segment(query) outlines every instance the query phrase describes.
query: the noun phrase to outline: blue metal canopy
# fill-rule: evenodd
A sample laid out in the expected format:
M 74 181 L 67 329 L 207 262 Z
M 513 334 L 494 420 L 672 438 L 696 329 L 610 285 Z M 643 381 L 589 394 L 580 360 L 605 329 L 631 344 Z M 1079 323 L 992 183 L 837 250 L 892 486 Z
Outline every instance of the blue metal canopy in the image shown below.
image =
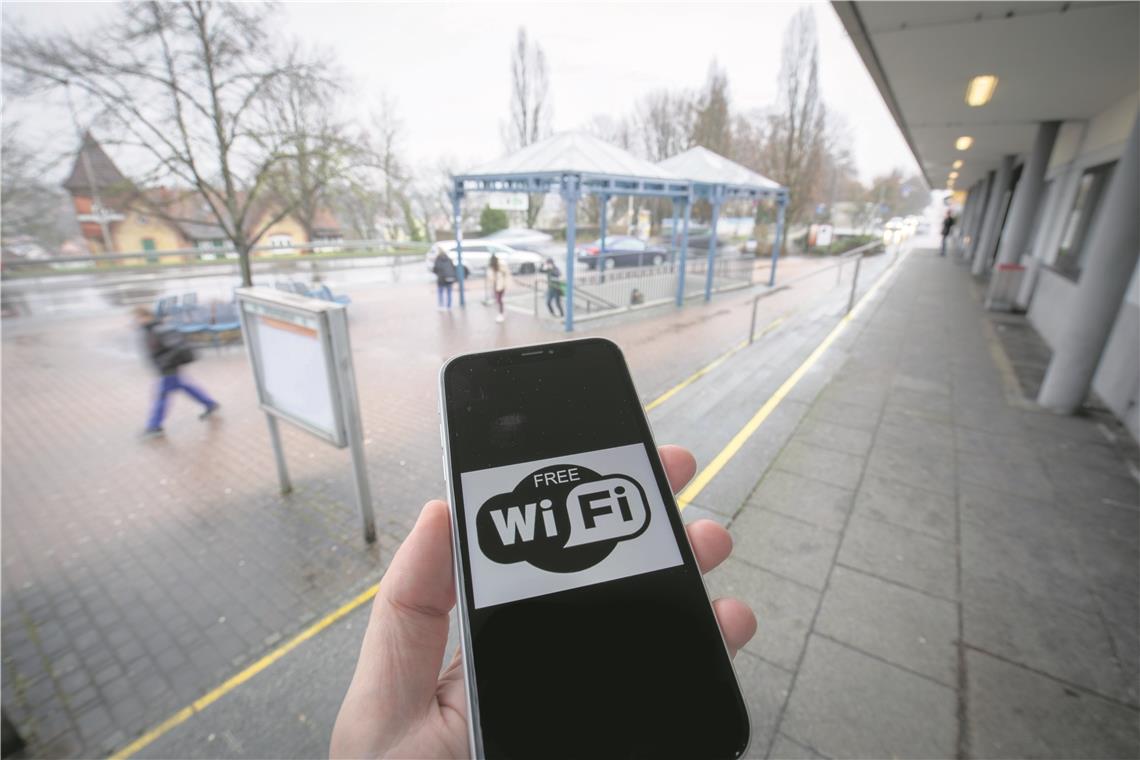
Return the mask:
M 712 207 L 712 220 L 706 280 L 705 299 L 710 300 L 713 281 L 713 260 L 715 256 L 717 227 L 721 205 L 724 201 L 734 199 L 753 200 L 774 199 L 777 203 L 777 226 L 768 286 L 773 286 L 775 281 L 779 249 L 783 238 L 784 218 L 788 197 L 787 189 L 768 178 L 701 146 L 695 147 L 659 162 L 657 166 L 689 180 L 692 185 L 694 197 L 708 200 Z
M 468 192 L 560 193 L 566 206 L 567 218 L 566 290 L 565 329 L 571 332 L 574 321 L 574 280 L 577 201 L 584 195 L 599 195 L 605 203 L 613 194 L 671 198 L 674 204 L 674 238 L 677 230 L 678 204 L 684 209 L 684 224 L 680 247 L 676 301 L 679 307 L 684 299 L 684 279 L 692 201 L 707 198 L 713 206 L 712 240 L 710 244 L 706 301 L 711 294 L 716 223 L 722 201 L 731 198 L 749 199 L 776 198 L 779 205 L 777 244 L 782 235 L 786 190 L 768 179 L 703 148 L 694 148 L 656 165 L 584 132 L 560 133 L 470 171 L 453 176 L 452 196 L 460 303 L 465 306 L 465 276 L 462 261 L 462 233 L 460 227 L 462 201 Z M 601 240 L 606 240 L 606 213 L 600 219 Z M 769 283 L 775 283 L 775 255 Z M 671 167 L 673 161 L 683 172 Z

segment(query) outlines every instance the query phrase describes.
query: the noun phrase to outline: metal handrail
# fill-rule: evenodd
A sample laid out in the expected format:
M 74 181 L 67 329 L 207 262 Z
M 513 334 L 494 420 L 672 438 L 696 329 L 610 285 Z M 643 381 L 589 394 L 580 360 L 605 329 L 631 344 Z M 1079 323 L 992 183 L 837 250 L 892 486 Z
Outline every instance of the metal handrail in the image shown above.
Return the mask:
M 92 263 L 126 261 L 141 259 L 151 259 L 168 256 L 192 256 L 213 255 L 221 258 L 207 263 L 222 264 L 237 260 L 228 258 L 237 252 L 233 247 L 221 248 L 189 248 L 158 250 L 145 250 L 123 253 L 25 259 L 11 259 L 3 261 L 4 267 L 29 267 L 68 263 Z M 287 246 L 258 245 L 250 248 L 251 253 L 294 250 L 334 249 L 349 252 L 375 248 L 387 251 L 384 255 L 425 253 L 430 244 L 376 240 L 362 240 L 357 241 L 320 241 L 304 243 L 291 243 Z
M 877 240 L 846 252 L 840 255 L 835 263 L 820 268 L 783 282 L 780 286 L 759 293 L 753 298 L 748 342 L 749 346 L 754 342 L 756 318 L 758 306 L 760 300 L 788 288 L 793 284 L 833 269 L 837 269 L 837 285 L 839 284 L 842 268 L 851 259 L 855 259 L 855 269 L 846 313 L 850 313 L 853 307 L 859 273 L 862 259 L 871 251 L 884 246 L 882 241 Z

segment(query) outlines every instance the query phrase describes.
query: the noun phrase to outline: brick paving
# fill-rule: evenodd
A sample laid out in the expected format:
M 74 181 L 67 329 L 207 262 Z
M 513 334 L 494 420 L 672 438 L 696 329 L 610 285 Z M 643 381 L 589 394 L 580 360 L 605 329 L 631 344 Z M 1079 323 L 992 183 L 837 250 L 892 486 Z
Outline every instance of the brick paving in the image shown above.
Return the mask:
M 436 375 L 441 362 L 452 353 L 563 337 L 554 322 L 512 313 L 505 325 L 495 325 L 490 310 L 476 304 L 464 312 L 436 314 L 429 283 L 413 282 L 352 287 L 351 330 L 380 541 L 365 548 L 351 495 L 348 455 L 285 427 L 284 443 L 296 492 L 278 495 L 263 413 L 256 409 L 248 364 L 241 347 L 208 350 L 187 372 L 223 404 L 219 416 L 199 423 L 193 403 L 181 397 L 173 401 L 164 440 L 138 441 L 154 380 L 141 357 L 126 313 L 6 322 L 3 338 L 3 534 L 3 704 L 38 757 L 90 756 L 110 753 L 377 579 L 425 499 L 442 493 L 436 426 Z M 750 297 L 737 291 L 679 311 L 667 308 L 585 325 L 579 334 L 607 334 L 624 346 L 643 394 L 652 397 L 739 342 L 747 333 Z M 830 274 L 812 278 L 760 302 L 759 325 L 840 295 Z M 782 280 L 818 268 L 826 262 L 790 259 L 782 264 Z

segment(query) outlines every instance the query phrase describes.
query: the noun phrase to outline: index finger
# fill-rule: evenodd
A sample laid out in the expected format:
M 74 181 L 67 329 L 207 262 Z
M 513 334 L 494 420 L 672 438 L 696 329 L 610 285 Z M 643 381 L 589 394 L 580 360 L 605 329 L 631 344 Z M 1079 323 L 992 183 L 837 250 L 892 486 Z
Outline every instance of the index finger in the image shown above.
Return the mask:
M 696 469 L 696 462 L 691 452 L 681 446 L 671 445 L 664 445 L 657 448 L 673 493 L 679 492 L 694 476 Z

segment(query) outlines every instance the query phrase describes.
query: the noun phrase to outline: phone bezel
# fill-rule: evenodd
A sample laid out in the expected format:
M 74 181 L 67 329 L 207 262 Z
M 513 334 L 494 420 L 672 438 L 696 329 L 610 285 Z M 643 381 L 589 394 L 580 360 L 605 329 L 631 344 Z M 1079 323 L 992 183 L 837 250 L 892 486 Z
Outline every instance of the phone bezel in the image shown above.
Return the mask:
M 459 524 L 454 506 L 457 500 L 456 485 L 453 481 L 449 431 L 445 400 L 446 392 L 445 377 L 448 369 L 453 363 L 472 358 L 515 354 L 516 358 L 532 361 L 555 357 L 558 352 L 591 342 L 606 343 L 616 351 L 625 370 L 626 378 L 635 399 L 639 399 L 623 352 L 617 343 L 603 336 L 572 339 L 461 354 L 450 358 L 441 366 L 438 377 L 439 387 L 438 413 L 440 420 L 442 459 L 450 520 L 454 577 L 455 578 L 461 655 L 467 706 L 469 748 L 472 758 L 484 758 L 473 662 L 468 652 L 472 652 L 466 582 L 460 548 Z M 746 756 L 752 740 L 751 718 L 732 655 L 728 648 L 718 623 L 717 628 L 747 720 L 747 738 L 738 757 Z M 689 538 L 682 521 L 683 542 L 679 542 L 684 561 L 696 567 L 709 611 L 715 621 L 715 610 Z M 639 402 L 637 406 L 644 425 L 653 462 L 664 471 L 651 425 L 643 405 Z M 672 489 L 666 489 L 663 498 L 667 509 L 671 508 L 681 517 Z

